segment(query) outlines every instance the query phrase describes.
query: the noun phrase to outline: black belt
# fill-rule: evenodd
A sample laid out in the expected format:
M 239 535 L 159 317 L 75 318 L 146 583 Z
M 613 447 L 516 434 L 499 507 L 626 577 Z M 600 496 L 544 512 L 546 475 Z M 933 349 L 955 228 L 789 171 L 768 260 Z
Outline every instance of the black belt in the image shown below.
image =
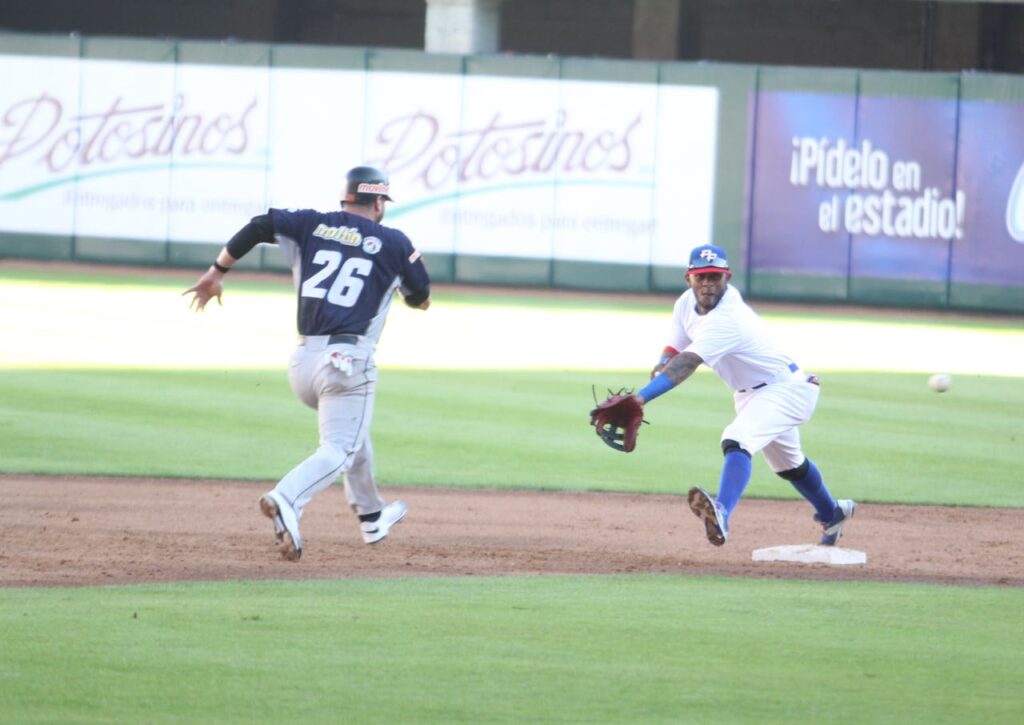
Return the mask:
M 360 336 L 352 334 L 332 334 L 328 340 L 328 344 L 357 344 Z
M 767 386 L 770 383 L 764 382 L 745 389 L 741 389 L 737 391 L 741 393 L 746 392 L 749 390 L 755 390 L 760 389 Z M 791 363 L 787 366 L 789 370 L 794 373 L 800 369 L 796 363 Z
M 328 339 L 328 344 L 358 344 L 360 336 L 353 334 L 331 334 Z M 299 336 L 299 344 L 303 346 L 306 342 L 306 338 L 311 336 Z

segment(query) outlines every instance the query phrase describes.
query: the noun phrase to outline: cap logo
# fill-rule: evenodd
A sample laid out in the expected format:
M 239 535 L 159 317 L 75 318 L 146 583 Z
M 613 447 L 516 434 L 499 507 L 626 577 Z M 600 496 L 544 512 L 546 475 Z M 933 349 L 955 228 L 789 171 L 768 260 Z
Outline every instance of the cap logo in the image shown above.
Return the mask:
M 389 187 L 387 184 L 373 183 L 359 183 L 355 192 L 360 193 L 389 195 Z
M 717 253 L 710 249 L 702 250 L 699 256 L 706 261 L 710 262 L 714 260 L 718 257 Z

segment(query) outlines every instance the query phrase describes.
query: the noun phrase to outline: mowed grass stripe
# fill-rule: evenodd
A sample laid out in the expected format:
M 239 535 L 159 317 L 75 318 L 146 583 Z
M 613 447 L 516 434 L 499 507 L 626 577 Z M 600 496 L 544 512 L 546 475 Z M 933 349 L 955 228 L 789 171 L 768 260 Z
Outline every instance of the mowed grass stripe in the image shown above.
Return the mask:
M 678 493 L 697 483 L 716 488 L 721 462 L 719 435 L 732 416 L 730 396 L 716 377 L 705 371 L 649 406 L 636 451 L 625 456 L 602 445 L 587 420 L 594 393 L 636 380 L 637 372 L 382 370 L 373 432 L 378 475 L 384 484 Z M 7 370 L 0 373 L 0 422 L 5 446 L 0 470 L 25 473 L 141 475 L 274 481 L 315 449 L 316 415 L 293 397 L 283 372 L 269 371 Z M 1024 379 L 979 377 L 959 380 L 955 393 L 933 394 L 914 375 L 829 373 L 815 419 L 801 431 L 807 452 L 820 466 L 832 490 L 861 501 L 1023 507 L 1024 497 L 1019 471 L 1024 467 L 1019 411 L 1024 409 Z M 796 493 L 757 457 L 748 496 L 796 499 Z
M 1011 626 L 1024 605 L 1022 590 L 650 576 L 542 577 L 206 584 L 105 589 L 0 591 L 0 626 L 6 631 L 0 702 L 21 721 L 269 722 L 273 721 L 508 722 L 539 721 L 614 722 L 894 722 L 1013 722 L 1022 712 L 1018 685 L 1024 659 L 1024 628 Z

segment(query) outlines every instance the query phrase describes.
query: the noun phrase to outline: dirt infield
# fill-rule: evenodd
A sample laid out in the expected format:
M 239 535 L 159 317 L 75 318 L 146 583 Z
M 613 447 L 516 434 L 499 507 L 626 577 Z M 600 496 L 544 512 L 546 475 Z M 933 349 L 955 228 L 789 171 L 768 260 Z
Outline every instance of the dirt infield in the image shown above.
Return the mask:
M 751 551 L 758 547 L 816 542 L 818 531 L 806 503 L 744 500 L 734 516 L 731 540 L 721 549 L 710 546 L 682 496 L 408 488 L 386 487 L 385 497 L 406 499 L 411 513 L 385 542 L 366 547 L 339 485 L 319 495 L 303 518 L 304 556 L 298 564 L 281 560 L 275 551 L 270 523 L 259 514 L 256 500 L 268 486 L 253 482 L 0 475 L 0 586 L 72 586 L 208 580 L 541 574 L 598 574 L 646 572 L 780 578 L 860 580 L 1024 587 L 1024 535 L 1020 510 L 861 504 L 840 545 L 867 552 L 866 566 L 801 565 L 751 562 Z

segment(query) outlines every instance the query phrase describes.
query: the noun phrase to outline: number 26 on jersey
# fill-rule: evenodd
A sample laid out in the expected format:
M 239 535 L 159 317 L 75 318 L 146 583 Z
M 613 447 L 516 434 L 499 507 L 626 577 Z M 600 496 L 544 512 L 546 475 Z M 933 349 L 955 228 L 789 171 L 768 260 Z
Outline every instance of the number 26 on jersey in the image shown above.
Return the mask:
M 327 302 L 344 307 L 353 307 L 364 287 L 364 278 L 369 276 L 374 261 L 365 258 L 357 257 L 350 258 L 342 263 L 343 256 L 340 252 L 332 250 L 318 250 L 313 259 L 313 264 L 322 265 L 322 269 L 318 271 L 301 285 L 301 296 L 322 299 L 326 297 Z M 338 273 L 328 289 L 321 286 L 337 269 Z

